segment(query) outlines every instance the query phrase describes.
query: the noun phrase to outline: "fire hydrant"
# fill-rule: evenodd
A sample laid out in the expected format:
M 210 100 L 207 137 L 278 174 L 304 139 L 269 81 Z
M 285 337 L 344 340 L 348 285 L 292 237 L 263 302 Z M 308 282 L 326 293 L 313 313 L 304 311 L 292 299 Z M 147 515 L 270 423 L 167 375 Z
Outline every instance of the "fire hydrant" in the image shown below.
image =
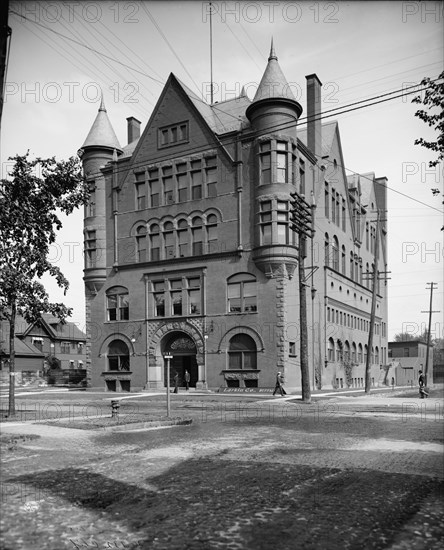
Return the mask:
M 118 418 L 119 414 L 120 402 L 119 400 L 111 400 L 112 416 L 112 418 Z

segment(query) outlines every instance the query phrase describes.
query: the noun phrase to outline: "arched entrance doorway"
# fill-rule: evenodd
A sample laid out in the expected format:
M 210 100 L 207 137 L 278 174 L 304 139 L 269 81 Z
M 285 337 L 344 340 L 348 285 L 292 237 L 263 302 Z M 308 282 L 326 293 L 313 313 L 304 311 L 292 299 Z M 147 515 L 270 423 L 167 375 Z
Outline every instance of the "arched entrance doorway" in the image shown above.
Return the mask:
M 167 353 L 171 354 L 173 358 L 170 363 L 170 386 L 174 388 L 174 378 L 177 372 L 179 378 L 178 383 L 179 387 L 185 387 L 185 371 L 188 371 L 190 375 L 190 387 L 195 387 L 198 380 L 198 365 L 196 359 L 197 348 L 193 339 L 185 333 L 181 332 L 174 332 L 173 334 L 169 334 L 164 337 L 164 342 L 162 354 L 164 355 Z M 166 386 L 167 374 L 167 367 L 165 361 L 164 368 L 164 386 Z

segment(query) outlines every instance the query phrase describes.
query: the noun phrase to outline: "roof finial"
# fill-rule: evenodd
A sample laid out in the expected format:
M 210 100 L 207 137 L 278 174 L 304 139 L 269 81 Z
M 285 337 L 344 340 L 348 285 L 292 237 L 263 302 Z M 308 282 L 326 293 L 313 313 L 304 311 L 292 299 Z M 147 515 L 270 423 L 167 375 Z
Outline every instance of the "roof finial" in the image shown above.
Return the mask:
M 274 60 L 278 60 L 278 59 L 275 52 L 274 47 L 273 40 L 273 36 L 271 39 L 271 45 L 270 54 L 268 60 L 269 61 L 273 59 Z
M 105 107 L 103 93 L 102 91 L 101 98 L 101 103 L 99 108 L 99 112 L 102 111 L 107 112 Z

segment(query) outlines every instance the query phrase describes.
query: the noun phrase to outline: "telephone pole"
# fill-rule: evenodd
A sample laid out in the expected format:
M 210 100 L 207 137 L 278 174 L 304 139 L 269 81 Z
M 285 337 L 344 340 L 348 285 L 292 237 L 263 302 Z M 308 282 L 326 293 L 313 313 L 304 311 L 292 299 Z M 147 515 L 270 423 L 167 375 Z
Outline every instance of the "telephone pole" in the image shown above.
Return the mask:
M 374 268 L 372 276 L 373 285 L 372 292 L 370 323 L 368 340 L 365 373 L 365 392 L 366 394 L 370 393 L 371 385 L 371 379 L 370 372 L 374 330 L 376 306 L 378 275 L 379 238 L 380 213 L 379 209 L 377 210 L 375 247 L 374 260 Z
M 296 192 L 291 192 L 292 208 L 291 215 L 292 229 L 298 234 L 299 240 L 298 263 L 299 285 L 300 309 L 300 364 L 301 372 L 302 402 L 311 403 L 310 378 L 308 360 L 308 341 L 307 318 L 306 290 L 305 275 L 305 259 L 307 255 L 307 238 L 312 238 L 313 234 L 312 220 L 314 205 L 309 205 L 304 196 Z
M 428 311 L 422 311 L 422 313 L 429 313 L 429 317 L 427 337 L 426 360 L 425 371 L 424 375 L 425 381 L 425 385 L 427 385 L 427 381 L 429 362 L 429 351 L 431 336 L 431 329 L 432 313 L 439 313 L 439 311 L 433 311 L 432 308 L 433 290 L 437 287 L 437 283 L 431 282 L 426 284 L 431 286 L 426 288 L 430 291 L 430 305 Z

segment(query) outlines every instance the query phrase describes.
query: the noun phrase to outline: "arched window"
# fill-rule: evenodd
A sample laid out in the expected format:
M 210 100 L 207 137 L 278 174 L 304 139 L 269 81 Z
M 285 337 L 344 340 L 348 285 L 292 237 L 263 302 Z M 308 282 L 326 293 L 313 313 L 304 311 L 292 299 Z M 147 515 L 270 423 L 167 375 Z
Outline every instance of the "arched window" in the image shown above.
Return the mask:
M 350 277 L 353 281 L 355 276 L 357 276 L 357 271 L 355 275 L 354 265 L 354 255 L 352 251 L 350 253 Z
M 333 338 L 330 337 L 328 341 L 328 361 L 330 362 L 334 362 L 335 360 L 335 344 Z
M 363 361 L 366 365 L 367 360 L 368 350 L 368 346 L 366 345 L 364 345 L 364 356 Z
M 329 258 L 330 252 L 329 248 L 330 248 L 329 240 L 329 236 L 328 233 L 325 233 L 324 242 L 324 261 L 326 266 L 329 266 L 330 264 Z
M 156 261 L 160 259 L 160 232 L 158 224 L 151 224 L 149 233 L 150 245 L 150 261 Z
M 174 230 L 173 223 L 170 221 L 163 223 L 163 230 L 164 252 L 164 258 L 166 259 L 175 258 L 175 247 Z
M 192 231 L 191 229 L 192 237 L 192 255 L 203 255 L 203 238 L 202 219 L 199 217 L 194 217 L 192 220 Z
M 339 271 L 339 243 L 338 239 L 335 235 L 333 238 L 332 251 L 332 260 L 333 264 L 332 266 L 334 270 Z
M 371 364 L 375 364 L 375 352 L 374 347 L 372 347 L 371 354 Z
M 114 340 L 109 344 L 107 353 L 108 363 L 108 369 L 112 371 L 130 371 L 130 360 L 128 346 L 121 340 Z
M 218 252 L 217 232 L 218 230 L 217 222 L 217 218 L 215 214 L 211 214 L 207 216 L 206 225 L 207 238 L 208 248 L 208 253 Z
M 380 361 L 379 349 L 377 345 L 375 348 L 375 364 L 379 365 Z
M 107 321 L 129 320 L 129 298 L 128 291 L 125 287 L 115 286 L 106 291 Z
M 346 275 L 346 252 L 345 247 L 346 246 L 342 245 L 341 254 L 341 266 L 342 274 L 345 275 Z
M 179 256 L 182 257 L 189 255 L 189 245 L 188 228 L 188 224 L 186 219 L 182 219 L 177 222 L 177 235 L 179 252 Z
M 256 279 L 254 276 L 247 273 L 232 275 L 227 281 L 228 313 L 242 313 L 257 312 L 257 298 Z
M 136 230 L 136 260 L 139 262 L 144 262 L 147 260 L 146 249 L 146 238 L 147 230 L 145 225 L 139 226 Z
M 336 343 L 336 361 L 339 362 L 342 360 L 343 356 L 343 345 L 341 340 L 339 338 Z
M 237 334 L 230 339 L 228 352 L 229 362 L 229 369 L 257 369 L 257 349 L 253 338 L 245 334 Z
M 357 361 L 358 363 L 362 363 L 363 361 L 363 348 L 361 343 L 359 343 L 358 346 L 358 354 Z
M 343 357 L 345 361 L 348 361 L 350 358 L 350 346 L 348 341 L 345 341 L 344 345 L 344 349 L 343 351 L 344 357 Z
M 355 343 L 353 341 L 351 348 L 351 361 L 354 363 L 356 363 L 357 359 L 357 348 Z

